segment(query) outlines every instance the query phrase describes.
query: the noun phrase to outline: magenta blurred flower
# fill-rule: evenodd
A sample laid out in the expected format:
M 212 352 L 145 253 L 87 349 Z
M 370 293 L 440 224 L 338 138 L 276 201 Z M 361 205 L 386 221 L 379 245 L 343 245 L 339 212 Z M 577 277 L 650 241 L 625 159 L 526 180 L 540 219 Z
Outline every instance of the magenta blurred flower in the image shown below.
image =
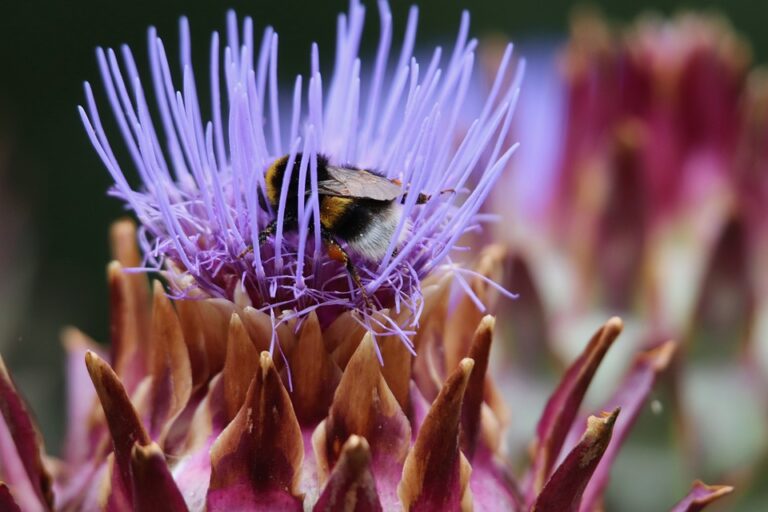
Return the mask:
M 509 318 L 506 328 L 517 338 L 513 349 L 525 371 L 527 362 L 565 364 L 577 349 L 572 335 L 594 324 L 595 316 L 622 315 L 630 329 L 628 348 L 653 347 L 667 339 L 680 340 L 683 347 L 657 404 L 672 414 L 648 413 L 648 424 L 676 434 L 675 443 L 659 435 L 629 447 L 637 453 L 656 451 L 654 464 L 671 469 L 647 477 L 642 483 L 669 481 L 675 463 L 700 476 L 735 483 L 743 497 L 768 458 L 765 399 L 756 390 L 764 389 L 768 372 L 768 278 L 764 263 L 768 257 L 766 145 L 766 86 L 760 70 L 751 70 L 750 48 L 720 16 L 686 13 L 669 19 L 647 16 L 625 27 L 610 24 L 592 11 L 575 16 L 570 38 L 556 57 L 550 54 L 545 62 L 530 62 L 529 70 L 549 70 L 527 74 L 526 86 L 551 93 L 540 114 L 517 116 L 511 132 L 523 140 L 531 121 L 547 125 L 549 133 L 565 118 L 563 141 L 548 153 L 522 153 L 513 161 L 515 181 L 535 180 L 550 172 L 537 215 L 530 215 L 518 205 L 510 205 L 507 191 L 514 181 L 501 179 L 491 207 L 503 216 L 495 237 L 506 239 L 513 254 L 513 274 L 508 284 L 522 296 L 503 318 Z M 628 463 L 625 472 L 637 471 L 636 465 Z M 628 484 L 616 493 L 632 492 Z M 527 105 L 527 87 L 520 102 Z M 546 145 L 546 136 L 532 146 Z M 606 380 L 616 380 L 618 368 Z
M 558 117 L 566 122 L 563 143 L 554 148 L 557 157 L 547 154 L 527 163 L 529 170 L 521 169 L 522 174 L 534 181 L 541 168 L 549 168 L 556 159 L 555 194 L 549 198 L 548 217 L 534 228 L 537 234 L 551 233 L 549 242 L 566 254 L 577 280 L 572 298 L 580 304 L 598 303 L 614 310 L 628 310 L 637 300 L 658 302 L 660 326 L 675 335 L 686 319 L 672 294 L 678 294 L 678 278 L 693 278 L 692 272 L 705 272 L 708 258 L 732 221 L 741 224 L 746 211 L 739 198 L 748 190 L 739 183 L 746 180 L 743 163 L 747 81 L 750 49 L 719 17 L 688 14 L 672 20 L 644 18 L 621 33 L 592 13 L 575 17 L 572 36 L 560 57 L 560 77 L 546 76 L 546 82 L 560 82 L 560 87 L 548 85 L 554 92 L 548 104 L 564 106 Z M 667 260 L 659 255 L 681 242 L 686 243 L 689 269 L 685 274 L 665 267 Z M 498 209 L 509 210 L 501 196 Z

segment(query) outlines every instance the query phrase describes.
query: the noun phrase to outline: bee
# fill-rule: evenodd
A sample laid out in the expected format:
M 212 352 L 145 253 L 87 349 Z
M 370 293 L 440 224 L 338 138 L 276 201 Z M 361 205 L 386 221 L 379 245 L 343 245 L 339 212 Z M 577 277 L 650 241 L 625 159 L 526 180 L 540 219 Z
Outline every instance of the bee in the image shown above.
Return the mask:
M 317 189 L 319 197 L 320 234 L 328 255 L 333 260 L 342 263 L 360 291 L 366 303 L 372 306 L 361 281 L 360 275 L 344 245 L 353 253 L 370 262 L 379 262 L 385 255 L 403 215 L 403 204 L 407 195 L 399 180 L 386 178 L 374 171 L 354 167 L 331 165 L 327 157 L 317 154 Z M 302 157 L 300 153 L 295 155 L 284 207 L 284 231 L 294 231 L 298 229 L 298 215 L 300 174 L 299 168 Z M 289 155 L 277 159 L 270 165 L 265 174 L 266 198 L 273 211 L 277 211 L 284 180 L 287 175 Z M 259 233 L 259 247 L 276 232 L 278 221 L 274 220 Z M 311 195 L 310 176 L 307 172 L 303 201 Z M 431 199 L 430 195 L 419 193 L 415 204 L 422 205 Z M 398 246 L 408 234 L 408 229 L 402 229 L 398 242 Z

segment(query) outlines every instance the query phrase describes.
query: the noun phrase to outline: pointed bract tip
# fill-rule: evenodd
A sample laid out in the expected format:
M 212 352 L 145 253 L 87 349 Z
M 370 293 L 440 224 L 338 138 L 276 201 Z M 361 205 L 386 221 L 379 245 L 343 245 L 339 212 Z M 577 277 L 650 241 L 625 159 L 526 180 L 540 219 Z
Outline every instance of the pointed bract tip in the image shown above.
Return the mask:
M 93 376 L 93 372 L 96 370 L 98 363 L 101 359 L 96 353 L 90 350 L 86 350 L 84 357 L 84 360 L 90 374 Z
M 462 454 L 459 446 L 461 410 L 464 395 L 474 363 L 473 359 L 463 358 L 453 373 L 448 377 L 428 413 L 417 436 L 415 443 L 404 464 L 401 482 L 398 486 L 398 495 L 404 507 L 408 510 L 434 510 L 457 509 L 465 496 L 469 474 L 469 465 Z
M 463 380 L 467 380 L 471 374 L 475 364 L 474 360 L 470 358 L 465 358 L 460 361 L 459 367 L 462 373 Z
M 338 510 L 378 512 L 383 510 L 371 466 L 372 455 L 368 444 L 365 438 L 353 434 L 344 444 L 339 458 L 313 509 L 314 512 L 333 512 Z M 386 487 L 386 478 L 381 482 Z
M 707 484 L 701 480 L 696 479 L 692 484 L 692 488 L 700 488 L 711 492 L 719 497 L 723 496 L 730 493 L 734 491 L 734 486 L 728 485 L 711 485 Z
M 686 496 L 671 509 L 671 512 L 697 512 L 703 509 L 708 505 L 734 491 L 734 487 L 729 485 L 709 485 L 700 480 L 695 480 L 691 486 Z
M 618 316 L 614 316 L 607 321 L 604 326 L 606 330 L 616 335 L 620 334 L 623 330 L 624 324 L 622 319 Z
M 655 371 L 659 372 L 668 367 L 678 348 L 678 344 L 676 341 L 670 340 L 641 354 L 639 357 L 649 361 Z
M 613 426 L 621 410 L 621 407 L 617 407 L 611 411 L 603 411 L 597 416 L 590 416 L 588 419 L 588 430 L 592 431 L 593 428 L 606 426 L 611 427 Z
M 144 463 L 158 455 L 163 456 L 162 451 L 157 444 L 153 443 L 147 445 L 143 445 L 135 442 L 131 450 L 131 458 L 140 463 Z
M 370 447 L 367 441 L 364 437 L 352 434 L 345 443 L 342 449 L 342 457 L 346 456 L 350 464 L 357 468 L 363 468 L 370 462 L 371 456 Z
M 181 493 L 171 474 L 160 446 L 153 442 L 146 444 L 135 442 L 131 448 L 130 457 L 132 484 L 133 508 L 136 512 L 150 512 L 157 509 L 160 503 L 164 511 L 171 512 L 186 512 L 188 508 Z
M 111 279 L 114 274 L 122 273 L 123 268 L 119 261 L 113 260 L 108 263 L 107 268 L 108 277 Z
M 260 367 L 263 374 L 266 374 L 273 365 L 273 360 L 271 355 L 269 351 L 262 351 L 260 354 Z
M 479 327 L 481 329 L 490 330 L 492 331 L 495 327 L 496 319 L 494 315 L 489 315 L 484 316 L 481 320 Z

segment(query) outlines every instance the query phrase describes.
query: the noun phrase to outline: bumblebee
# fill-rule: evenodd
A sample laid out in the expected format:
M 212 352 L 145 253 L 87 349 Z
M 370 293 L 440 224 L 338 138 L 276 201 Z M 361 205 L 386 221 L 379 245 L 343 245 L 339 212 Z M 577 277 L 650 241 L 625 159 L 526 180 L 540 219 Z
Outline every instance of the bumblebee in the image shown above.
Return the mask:
M 359 274 L 342 242 L 354 253 L 368 261 L 377 262 L 384 257 L 403 215 L 403 203 L 407 194 L 399 180 L 391 180 L 373 171 L 352 167 L 331 165 L 327 157 L 317 154 L 317 180 L 321 236 L 330 258 L 343 264 L 362 293 L 366 303 L 370 306 L 369 298 L 365 294 Z M 295 155 L 293 167 L 290 174 L 285 206 L 284 231 L 294 231 L 298 229 L 298 210 L 300 175 L 299 168 L 302 157 L 300 153 Z M 266 199 L 274 212 L 278 209 L 282 187 L 286 177 L 289 155 L 276 159 L 265 172 Z M 276 232 L 277 221 L 273 220 L 259 235 L 259 246 Z M 311 194 L 310 176 L 307 172 L 303 201 Z M 424 204 L 431 198 L 428 194 L 419 193 L 415 204 Z M 403 229 L 398 243 L 407 235 L 407 230 Z

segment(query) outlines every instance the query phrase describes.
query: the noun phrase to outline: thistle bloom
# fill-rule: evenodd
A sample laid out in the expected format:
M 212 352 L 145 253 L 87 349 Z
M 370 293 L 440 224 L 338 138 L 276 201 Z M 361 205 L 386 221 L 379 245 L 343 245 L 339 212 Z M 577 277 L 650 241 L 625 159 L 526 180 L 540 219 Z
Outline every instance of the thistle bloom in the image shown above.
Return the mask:
M 370 261 L 351 254 L 366 293 L 378 307 L 410 312 L 402 326 L 387 322 L 382 331 L 401 334 L 404 342 L 415 327 L 421 305 L 421 280 L 451 260 L 450 252 L 464 233 L 479 226 L 477 212 L 517 146 L 505 144 L 522 73 L 510 68 L 511 45 L 499 69 L 496 87 L 476 113 L 474 122 L 456 145 L 457 125 L 472 74 L 476 41 L 468 39 L 468 16 L 464 14 L 455 45 L 447 60 L 437 47 L 425 67 L 413 55 L 418 10 L 411 10 L 398 57 L 391 60 L 392 25 L 389 7 L 381 1 L 381 33 L 376 57 L 368 71 L 358 56 L 365 8 L 353 1 L 348 14 L 339 16 L 335 62 L 330 79 L 320 76 L 320 49 L 312 45 L 309 81 L 296 77 L 288 109 L 277 79 L 278 35 L 267 27 L 259 47 L 254 44 L 253 22 L 247 17 L 240 27 L 234 13 L 229 14 L 224 52 L 217 33 L 212 36 L 210 70 L 212 111 L 208 122 L 199 105 L 186 18 L 181 20 L 182 88 L 176 92 L 164 46 L 153 30 L 148 33 L 153 90 L 163 130 L 156 130 L 130 49 L 122 48 L 123 68 L 114 50 L 98 51 L 98 60 L 111 106 L 143 186 L 132 189 L 106 138 L 90 86 L 86 84 L 86 107 L 79 110 L 91 140 L 116 183 L 111 193 L 122 199 L 140 220 L 145 268 L 166 270 L 178 297 L 205 296 L 239 300 L 278 318 L 278 324 L 316 311 L 324 327 L 345 311 L 355 311 L 365 326 L 377 323 L 342 265 L 325 256 L 321 240 L 317 177 L 318 158 L 322 155 L 333 164 L 372 169 L 403 184 L 403 190 L 431 194 L 435 200 L 416 206 L 416 192 L 402 197 L 402 217 L 381 261 Z M 288 169 L 299 175 L 297 233 L 289 232 L 284 221 L 288 179 L 283 180 L 280 205 L 274 212 L 266 204 L 265 170 L 274 160 L 288 154 Z M 276 237 L 259 246 L 259 233 L 276 220 Z

